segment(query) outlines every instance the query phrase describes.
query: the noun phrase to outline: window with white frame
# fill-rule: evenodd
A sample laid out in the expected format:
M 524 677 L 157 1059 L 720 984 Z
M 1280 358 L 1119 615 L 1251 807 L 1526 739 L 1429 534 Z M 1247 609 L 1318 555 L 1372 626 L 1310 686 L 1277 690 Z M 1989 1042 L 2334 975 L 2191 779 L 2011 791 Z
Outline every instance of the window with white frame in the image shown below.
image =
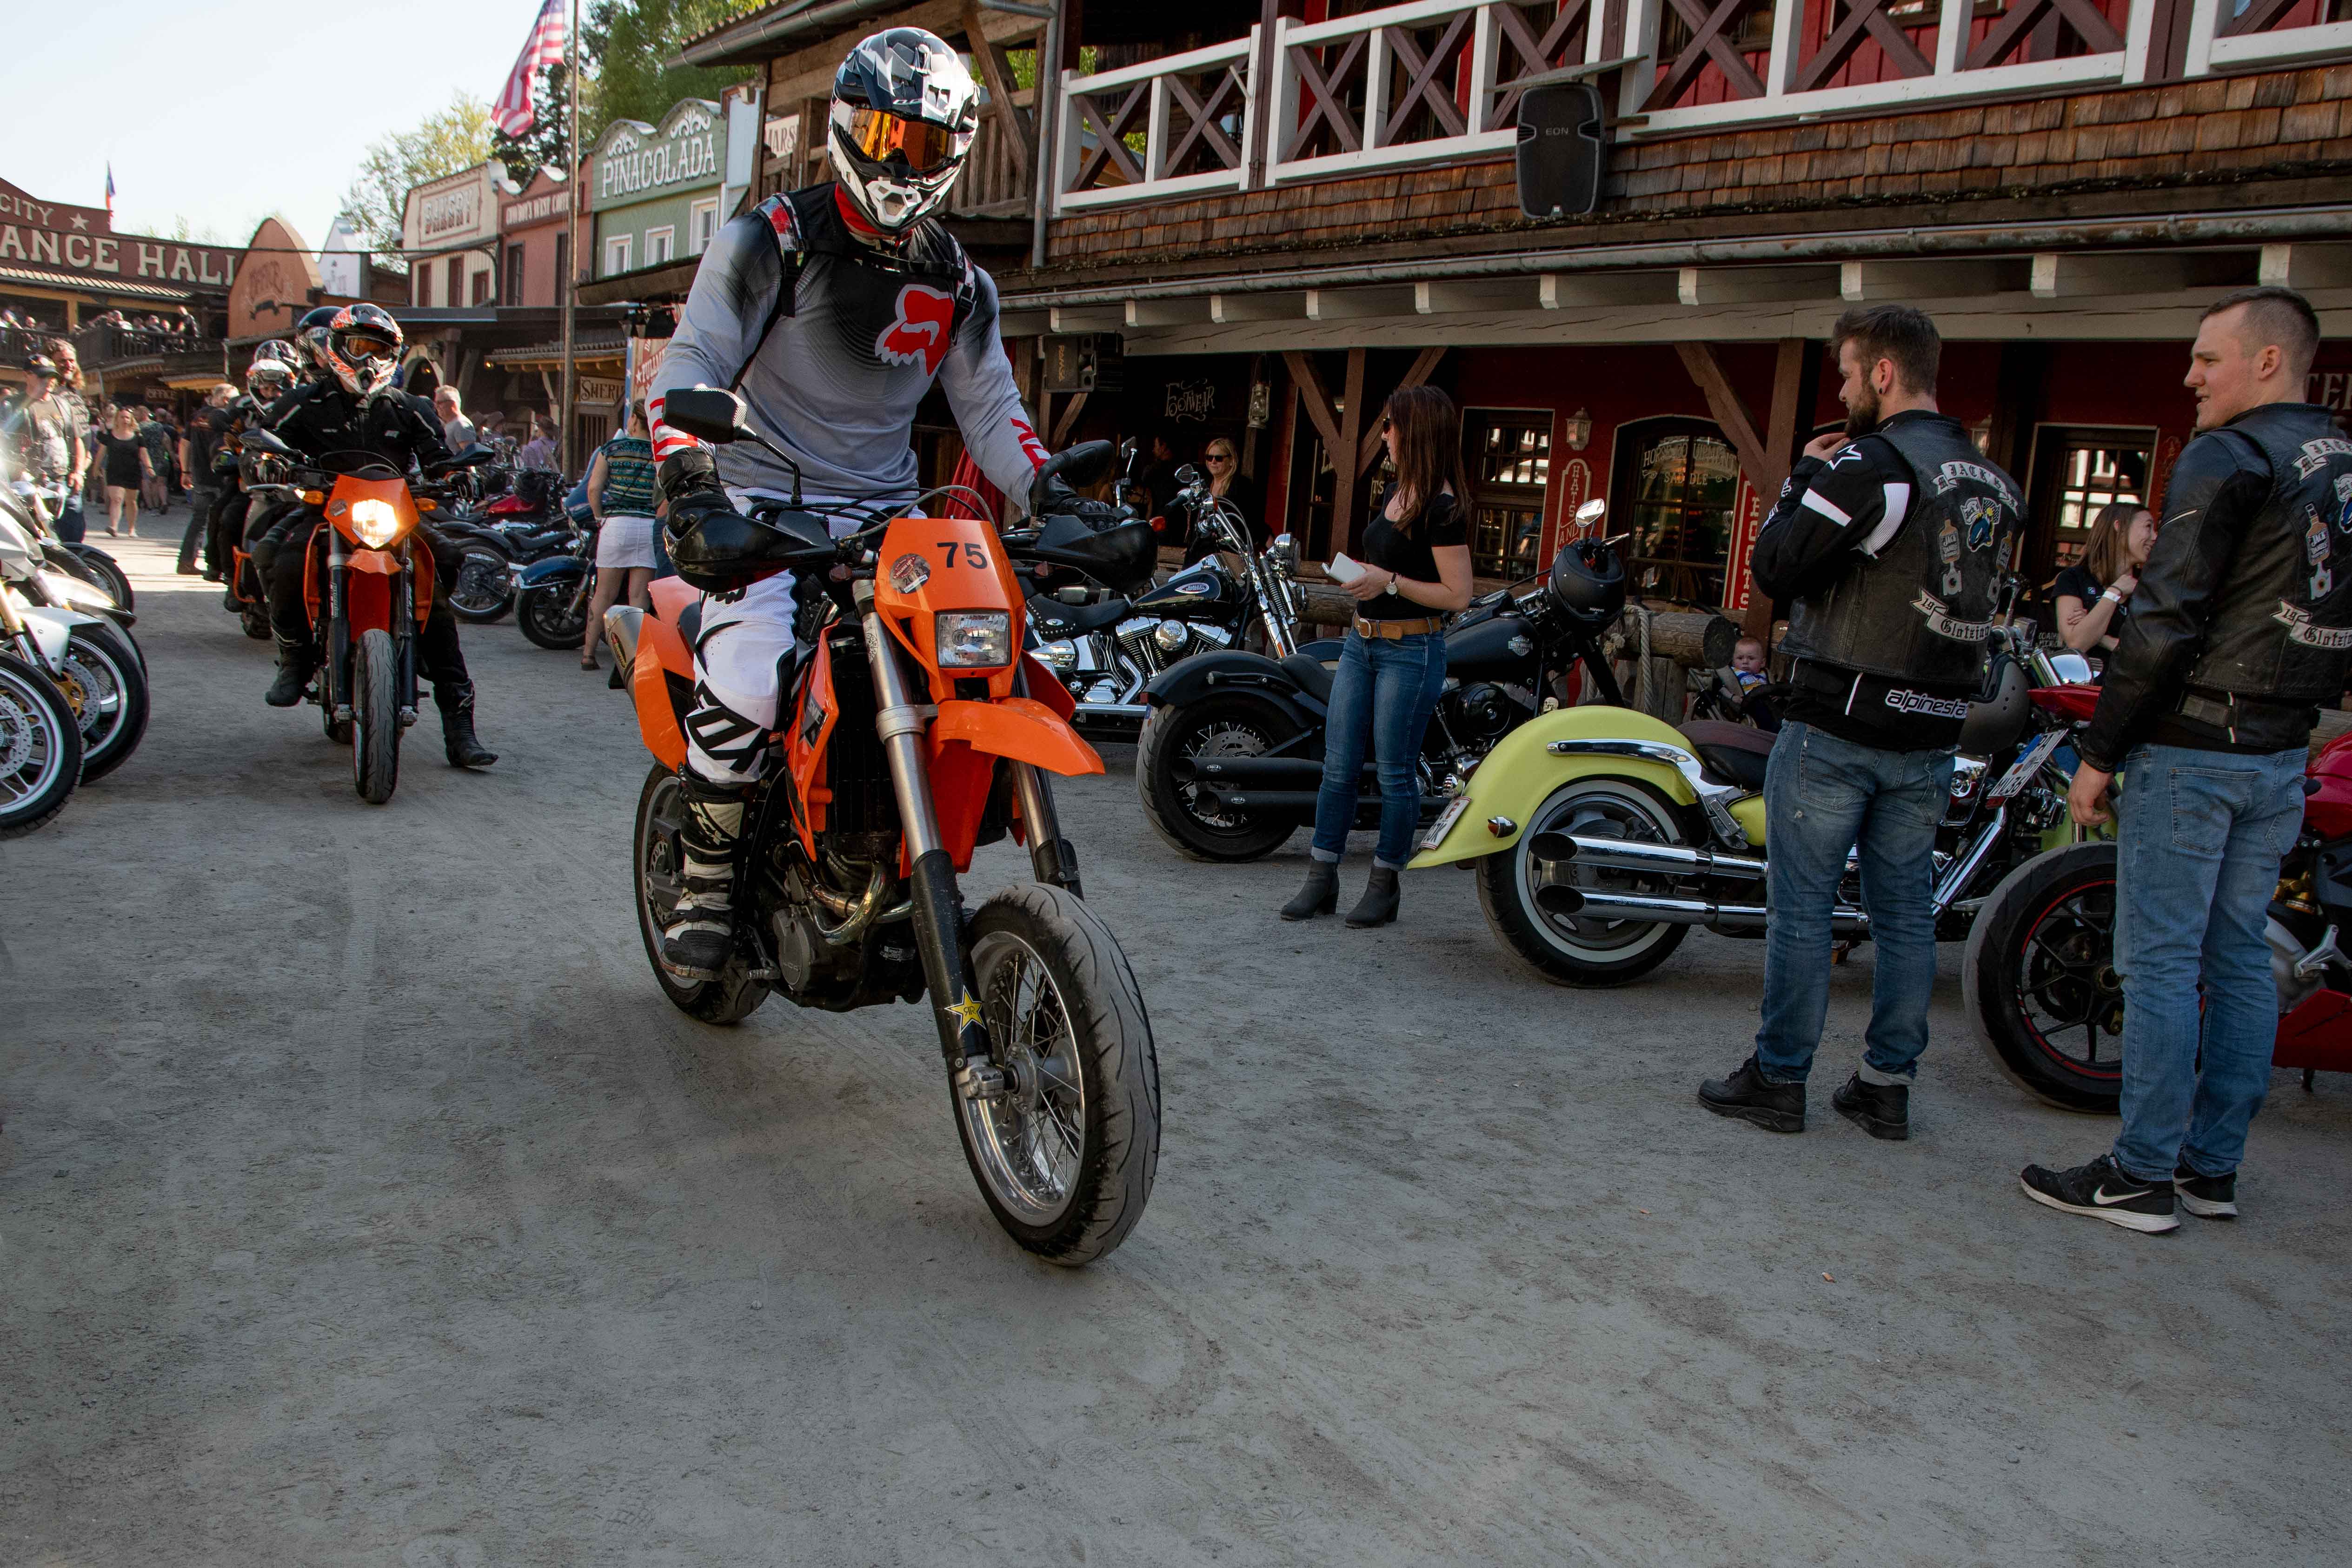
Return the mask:
M 649 229 L 646 233 L 646 242 L 645 262 L 648 267 L 671 260 L 674 253 L 675 226 L 667 226 Z
M 719 222 L 719 204 L 716 198 L 695 203 L 690 206 L 689 222 L 689 254 L 699 255 L 705 251 L 715 236 Z
M 623 235 L 607 237 L 605 242 L 604 259 L 604 276 L 610 277 L 630 270 L 634 236 Z

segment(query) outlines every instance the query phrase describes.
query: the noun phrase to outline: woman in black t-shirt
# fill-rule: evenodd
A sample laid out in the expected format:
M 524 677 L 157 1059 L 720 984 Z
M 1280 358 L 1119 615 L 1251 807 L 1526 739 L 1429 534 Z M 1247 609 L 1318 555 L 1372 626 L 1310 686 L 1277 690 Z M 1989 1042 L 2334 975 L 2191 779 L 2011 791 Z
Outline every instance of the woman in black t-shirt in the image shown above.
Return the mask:
M 1467 494 L 1458 412 L 1446 394 L 1426 385 L 1398 389 L 1387 401 L 1381 430 L 1398 475 L 1360 534 L 1363 573 L 1345 586 L 1360 604 L 1332 683 L 1309 873 L 1304 889 L 1280 911 L 1286 920 L 1304 920 L 1337 909 L 1337 867 L 1355 816 L 1360 772 L 1368 751 L 1376 758 L 1381 797 L 1378 842 L 1369 888 L 1347 918 L 1349 926 L 1378 926 L 1394 920 L 1399 905 L 1398 874 L 1407 860 L 1420 810 L 1416 762 L 1427 722 L 1443 689 L 1446 667 L 1442 616 L 1465 607 L 1471 596 L 1472 567 L 1460 498 Z
M 2101 509 L 2080 561 L 2058 573 L 2051 589 L 2060 637 L 2068 647 L 2085 654 L 2111 651 L 2117 646 L 2127 614 L 2126 603 L 2152 551 L 2157 531 L 2156 519 L 2147 508 L 2137 501 L 2117 501 Z
M 109 429 L 96 437 L 102 461 L 108 512 L 107 535 L 117 536 L 119 523 L 121 535 L 134 537 L 142 478 L 152 470 L 145 443 L 141 439 L 133 416 L 126 406 L 115 409 Z

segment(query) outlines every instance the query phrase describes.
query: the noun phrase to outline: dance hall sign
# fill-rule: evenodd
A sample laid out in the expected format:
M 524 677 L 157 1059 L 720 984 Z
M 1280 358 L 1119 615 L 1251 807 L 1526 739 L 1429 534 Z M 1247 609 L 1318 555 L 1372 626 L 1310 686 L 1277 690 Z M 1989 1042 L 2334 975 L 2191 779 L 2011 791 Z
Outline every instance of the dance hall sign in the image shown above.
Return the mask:
M 111 233 L 110 219 L 102 208 L 85 208 L 41 201 L 0 180 L 0 263 L 78 275 L 102 288 L 107 281 L 128 280 L 193 289 L 226 289 L 233 282 L 242 253 L 236 249 Z

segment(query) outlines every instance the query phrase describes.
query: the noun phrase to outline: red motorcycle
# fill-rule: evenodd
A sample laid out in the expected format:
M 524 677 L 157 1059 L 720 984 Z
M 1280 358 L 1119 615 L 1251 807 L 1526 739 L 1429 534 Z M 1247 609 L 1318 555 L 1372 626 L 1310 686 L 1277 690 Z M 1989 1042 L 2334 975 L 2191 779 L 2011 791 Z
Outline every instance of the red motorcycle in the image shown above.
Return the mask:
M 2120 1097 L 2125 1001 L 2113 954 L 2117 852 L 2112 841 L 2087 841 L 2051 850 L 2021 866 L 1989 895 L 1976 920 L 1966 953 L 1962 991 L 1980 1045 L 2005 1075 L 2029 1092 L 2061 1109 L 2114 1115 Z M 2317 1070 L 2352 1072 L 2352 962 L 2339 947 L 2339 929 L 2352 929 L 2352 733 L 2318 748 L 2308 763 L 2304 828 L 2284 861 L 2266 926 L 2280 1011 L 2273 1065 L 2302 1069 L 2306 1090 Z M 2071 728 L 2086 722 L 2098 696 L 2095 688 L 2064 688 L 2032 691 L 2035 705 Z

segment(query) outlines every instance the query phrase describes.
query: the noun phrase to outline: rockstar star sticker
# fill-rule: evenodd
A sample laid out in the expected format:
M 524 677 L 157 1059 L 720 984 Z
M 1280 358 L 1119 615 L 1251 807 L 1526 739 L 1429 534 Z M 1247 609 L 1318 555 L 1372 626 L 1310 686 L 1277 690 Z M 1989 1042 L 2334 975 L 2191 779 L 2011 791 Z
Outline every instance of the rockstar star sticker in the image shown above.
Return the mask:
M 975 1028 L 982 1026 L 982 1015 L 979 1004 L 968 992 L 962 994 L 959 1001 L 946 1008 L 946 1012 L 961 1020 L 964 1026 Z

